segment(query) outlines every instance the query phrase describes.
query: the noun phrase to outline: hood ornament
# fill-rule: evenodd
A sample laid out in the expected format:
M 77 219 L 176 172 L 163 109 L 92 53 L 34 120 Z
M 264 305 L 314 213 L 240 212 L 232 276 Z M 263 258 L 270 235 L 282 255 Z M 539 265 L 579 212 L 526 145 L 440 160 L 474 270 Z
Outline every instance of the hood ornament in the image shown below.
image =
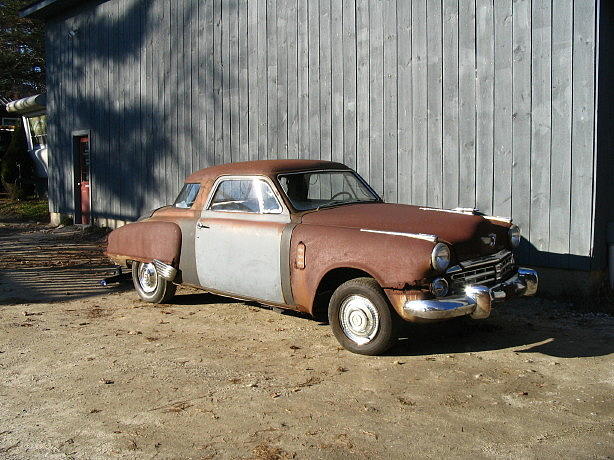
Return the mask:
M 487 236 L 481 237 L 481 241 L 487 246 L 491 248 L 495 247 L 496 243 L 496 234 L 490 234 Z

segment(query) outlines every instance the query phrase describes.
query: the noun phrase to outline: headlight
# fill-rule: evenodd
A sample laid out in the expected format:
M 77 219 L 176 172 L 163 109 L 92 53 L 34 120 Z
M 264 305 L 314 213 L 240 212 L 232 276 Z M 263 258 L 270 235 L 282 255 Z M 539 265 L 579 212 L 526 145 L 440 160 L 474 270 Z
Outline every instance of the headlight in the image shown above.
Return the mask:
M 448 266 L 450 262 L 450 249 L 446 244 L 442 243 L 438 243 L 433 249 L 431 259 L 432 266 L 436 271 L 441 272 L 445 271 Z
M 443 278 L 437 278 L 431 282 L 430 286 L 430 290 L 432 294 L 436 297 L 444 297 L 448 292 L 449 286 L 447 281 Z
M 508 232 L 510 244 L 512 248 L 516 248 L 519 246 L 521 238 L 521 233 L 520 229 L 517 225 L 513 225 L 509 228 L 509 232 Z

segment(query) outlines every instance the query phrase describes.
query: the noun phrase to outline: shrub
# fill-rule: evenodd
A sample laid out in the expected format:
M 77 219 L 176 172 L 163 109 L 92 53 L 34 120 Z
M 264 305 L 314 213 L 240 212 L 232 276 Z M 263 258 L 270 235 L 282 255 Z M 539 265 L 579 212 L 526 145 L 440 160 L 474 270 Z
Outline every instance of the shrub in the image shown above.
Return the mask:
M 34 185 L 35 171 L 34 164 L 28 152 L 24 128 L 20 126 L 14 131 L 10 145 L 1 159 L 0 164 L 0 181 L 7 192 L 12 199 L 22 199 L 31 195 L 34 191 Z

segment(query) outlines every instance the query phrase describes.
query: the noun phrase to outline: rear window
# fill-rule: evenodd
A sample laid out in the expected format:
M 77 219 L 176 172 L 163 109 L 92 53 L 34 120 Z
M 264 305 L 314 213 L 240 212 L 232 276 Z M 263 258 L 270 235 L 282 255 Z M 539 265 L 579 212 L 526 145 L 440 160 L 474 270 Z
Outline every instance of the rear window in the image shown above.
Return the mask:
M 198 195 L 200 188 L 200 183 L 187 183 L 183 187 L 173 205 L 178 208 L 185 208 L 183 209 L 191 208 Z

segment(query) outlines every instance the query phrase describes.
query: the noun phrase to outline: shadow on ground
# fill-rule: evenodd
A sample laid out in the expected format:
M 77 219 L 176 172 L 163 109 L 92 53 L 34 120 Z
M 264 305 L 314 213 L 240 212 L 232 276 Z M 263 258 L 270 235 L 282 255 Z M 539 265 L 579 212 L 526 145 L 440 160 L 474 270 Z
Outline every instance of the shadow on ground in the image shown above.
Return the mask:
M 12 224 L 0 224 L 0 305 L 24 303 L 51 303 L 90 297 L 128 289 L 127 285 L 100 286 L 99 282 L 103 278 L 114 274 L 114 266 L 103 256 L 103 247 L 105 239 L 105 231 L 68 227 L 54 229 L 40 225 Z
M 400 344 L 391 350 L 391 355 L 423 355 L 489 351 L 510 348 L 519 353 L 541 353 L 548 356 L 566 358 L 604 356 L 614 352 L 614 318 L 604 313 L 589 313 L 575 311 L 554 301 L 537 298 L 515 299 L 499 306 L 487 320 L 474 320 L 467 318 L 457 319 L 442 323 L 406 325 Z
M 169 303 L 176 305 L 186 306 L 201 305 L 224 304 L 231 304 L 235 303 L 242 304 L 246 302 L 213 294 L 202 292 L 203 293 L 179 294 L 175 295 Z
M 392 356 L 424 356 L 428 355 L 491 351 L 511 348 L 518 353 L 540 353 L 548 356 L 566 358 L 604 356 L 614 352 L 614 318 L 604 313 L 578 312 L 556 301 L 537 298 L 521 298 L 499 305 L 490 318 L 483 320 L 473 320 L 467 317 L 439 323 L 423 324 L 405 323 L 399 342 L 388 354 Z M 211 294 L 179 294 L 169 302 L 176 305 L 237 304 L 237 308 L 245 308 L 245 302 Z M 302 313 L 288 310 L 284 310 L 279 312 L 316 327 L 328 327 L 328 324 L 317 321 Z M 248 305 L 259 306 L 255 302 Z

